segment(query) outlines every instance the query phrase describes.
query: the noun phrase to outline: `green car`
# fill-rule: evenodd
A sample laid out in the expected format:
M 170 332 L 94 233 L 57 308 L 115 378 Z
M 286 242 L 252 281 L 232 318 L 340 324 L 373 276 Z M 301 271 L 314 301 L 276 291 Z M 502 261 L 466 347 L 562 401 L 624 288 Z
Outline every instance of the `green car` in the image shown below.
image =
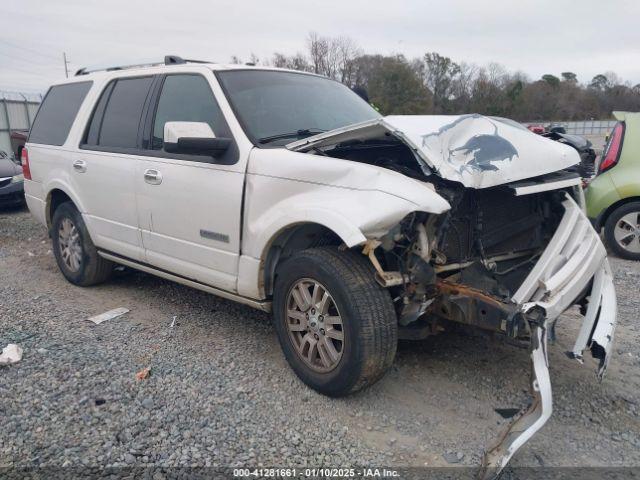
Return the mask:
M 607 141 L 598 170 L 598 173 L 585 190 L 587 213 L 597 231 L 604 229 L 604 236 L 608 247 L 620 257 L 633 260 L 640 260 L 640 113 L 620 112 L 612 112 L 618 121 Z

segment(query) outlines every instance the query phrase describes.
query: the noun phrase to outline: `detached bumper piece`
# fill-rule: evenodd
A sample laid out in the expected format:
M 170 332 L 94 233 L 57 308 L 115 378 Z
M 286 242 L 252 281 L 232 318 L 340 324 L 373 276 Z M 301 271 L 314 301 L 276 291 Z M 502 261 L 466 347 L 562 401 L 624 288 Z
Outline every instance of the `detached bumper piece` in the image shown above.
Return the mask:
M 501 434 L 496 441 L 485 453 L 479 476 L 482 479 L 496 478 L 509 461 L 515 452 L 523 445 L 544 425 L 551 415 L 552 411 L 552 394 L 548 367 L 547 348 L 547 329 L 543 326 L 536 326 L 532 334 L 532 348 L 531 352 L 532 372 L 530 391 L 533 399 L 531 405 L 526 409 L 520 412 Z
M 513 297 L 513 301 L 522 306 L 521 310 L 531 328 L 531 345 L 530 350 L 532 366 L 531 391 L 533 399 L 531 405 L 516 416 L 499 437 L 497 442 L 486 451 L 480 474 L 480 478 L 495 478 L 517 450 L 545 424 L 552 412 L 552 392 L 548 369 L 547 348 L 547 334 L 559 315 L 586 293 L 588 298 L 587 310 L 571 355 L 582 363 L 584 349 L 590 348 L 593 357 L 599 359 L 598 376 L 602 380 L 610 357 L 616 323 L 617 305 L 612 276 L 605 249 L 597 234 L 578 205 L 568 195 L 563 203 L 565 213 L 556 232 L 537 263 Z
M 605 259 L 603 267 L 597 271 L 593 281 L 593 285 L 586 314 L 572 352 L 573 357 L 582 362 L 584 349 L 590 348 L 593 357 L 600 360 L 598 372 L 600 380 L 602 380 L 610 358 L 617 318 L 617 305 L 613 279 L 609 263 Z

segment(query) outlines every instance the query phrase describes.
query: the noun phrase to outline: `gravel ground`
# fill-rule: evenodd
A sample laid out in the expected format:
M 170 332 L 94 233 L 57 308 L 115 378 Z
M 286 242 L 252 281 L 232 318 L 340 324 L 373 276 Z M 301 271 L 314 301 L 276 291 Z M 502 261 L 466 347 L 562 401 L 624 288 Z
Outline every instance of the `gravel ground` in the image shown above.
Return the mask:
M 401 343 L 393 369 L 375 386 L 345 399 L 328 399 L 306 388 L 286 365 L 268 315 L 137 271 L 123 271 L 107 284 L 87 289 L 70 286 L 57 270 L 45 230 L 23 210 L 1 210 L 0 215 L 0 346 L 17 342 L 25 351 L 21 363 L 0 368 L 0 467 L 69 466 L 267 466 L 448 466 L 478 466 L 484 446 L 497 435 L 505 421 L 493 409 L 519 407 L 525 404 L 529 365 L 527 351 L 487 336 L 451 331 L 421 342 Z M 559 323 L 557 343 L 550 348 L 551 375 L 554 392 L 554 414 L 543 430 L 514 456 L 511 466 L 640 466 L 640 361 L 639 296 L 640 264 L 613 258 L 619 305 L 617 342 L 607 377 L 599 384 L 595 376 L 596 365 L 590 358 L 582 366 L 564 356 L 578 332 L 577 313 L 569 311 Z M 97 326 L 86 318 L 120 306 L 131 309 L 128 314 Z M 136 381 L 136 372 L 150 366 L 150 378 Z

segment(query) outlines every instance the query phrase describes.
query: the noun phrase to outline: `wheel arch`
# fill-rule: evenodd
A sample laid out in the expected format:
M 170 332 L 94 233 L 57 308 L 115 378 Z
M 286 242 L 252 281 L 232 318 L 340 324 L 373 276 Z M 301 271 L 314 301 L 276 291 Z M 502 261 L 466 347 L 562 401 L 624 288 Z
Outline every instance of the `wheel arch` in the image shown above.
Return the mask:
M 265 247 L 261 259 L 261 286 L 265 297 L 272 296 L 278 266 L 295 252 L 309 248 L 332 245 L 340 245 L 345 243 L 343 238 L 334 230 L 323 224 L 314 222 L 298 222 L 283 227 L 275 233 Z
M 605 209 L 597 219 L 596 219 L 594 227 L 599 232 L 603 228 L 607 221 L 610 215 L 617 209 L 629 203 L 636 202 L 640 202 L 640 196 L 631 196 L 619 200 L 615 202 Z
M 55 210 L 63 203 L 70 201 L 81 211 L 82 211 L 78 203 L 74 197 L 68 193 L 66 188 L 59 186 L 54 186 L 47 193 L 45 201 L 45 219 L 47 228 L 50 229 L 52 225 L 52 221 Z

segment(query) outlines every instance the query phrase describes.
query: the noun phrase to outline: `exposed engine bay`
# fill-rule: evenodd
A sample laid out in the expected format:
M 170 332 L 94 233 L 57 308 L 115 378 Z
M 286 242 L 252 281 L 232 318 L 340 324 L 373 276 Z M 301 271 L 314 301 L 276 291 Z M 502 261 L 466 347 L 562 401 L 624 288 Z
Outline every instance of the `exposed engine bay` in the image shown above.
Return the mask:
M 366 251 L 378 269 L 377 278 L 380 284 L 390 289 L 395 302 L 403 338 L 421 338 L 439 330 L 432 324 L 440 318 L 517 336 L 526 332 L 526 326 L 518 316 L 510 298 L 528 275 L 556 230 L 564 212 L 561 203 L 568 188 L 517 196 L 509 185 L 481 189 L 465 188 L 458 183 L 445 180 L 434 174 L 426 176 L 419 167 L 410 149 L 398 142 L 384 140 L 341 144 L 322 154 L 388 168 L 429 184 L 453 207 L 447 213 L 435 216 L 424 213 L 412 213 Z

